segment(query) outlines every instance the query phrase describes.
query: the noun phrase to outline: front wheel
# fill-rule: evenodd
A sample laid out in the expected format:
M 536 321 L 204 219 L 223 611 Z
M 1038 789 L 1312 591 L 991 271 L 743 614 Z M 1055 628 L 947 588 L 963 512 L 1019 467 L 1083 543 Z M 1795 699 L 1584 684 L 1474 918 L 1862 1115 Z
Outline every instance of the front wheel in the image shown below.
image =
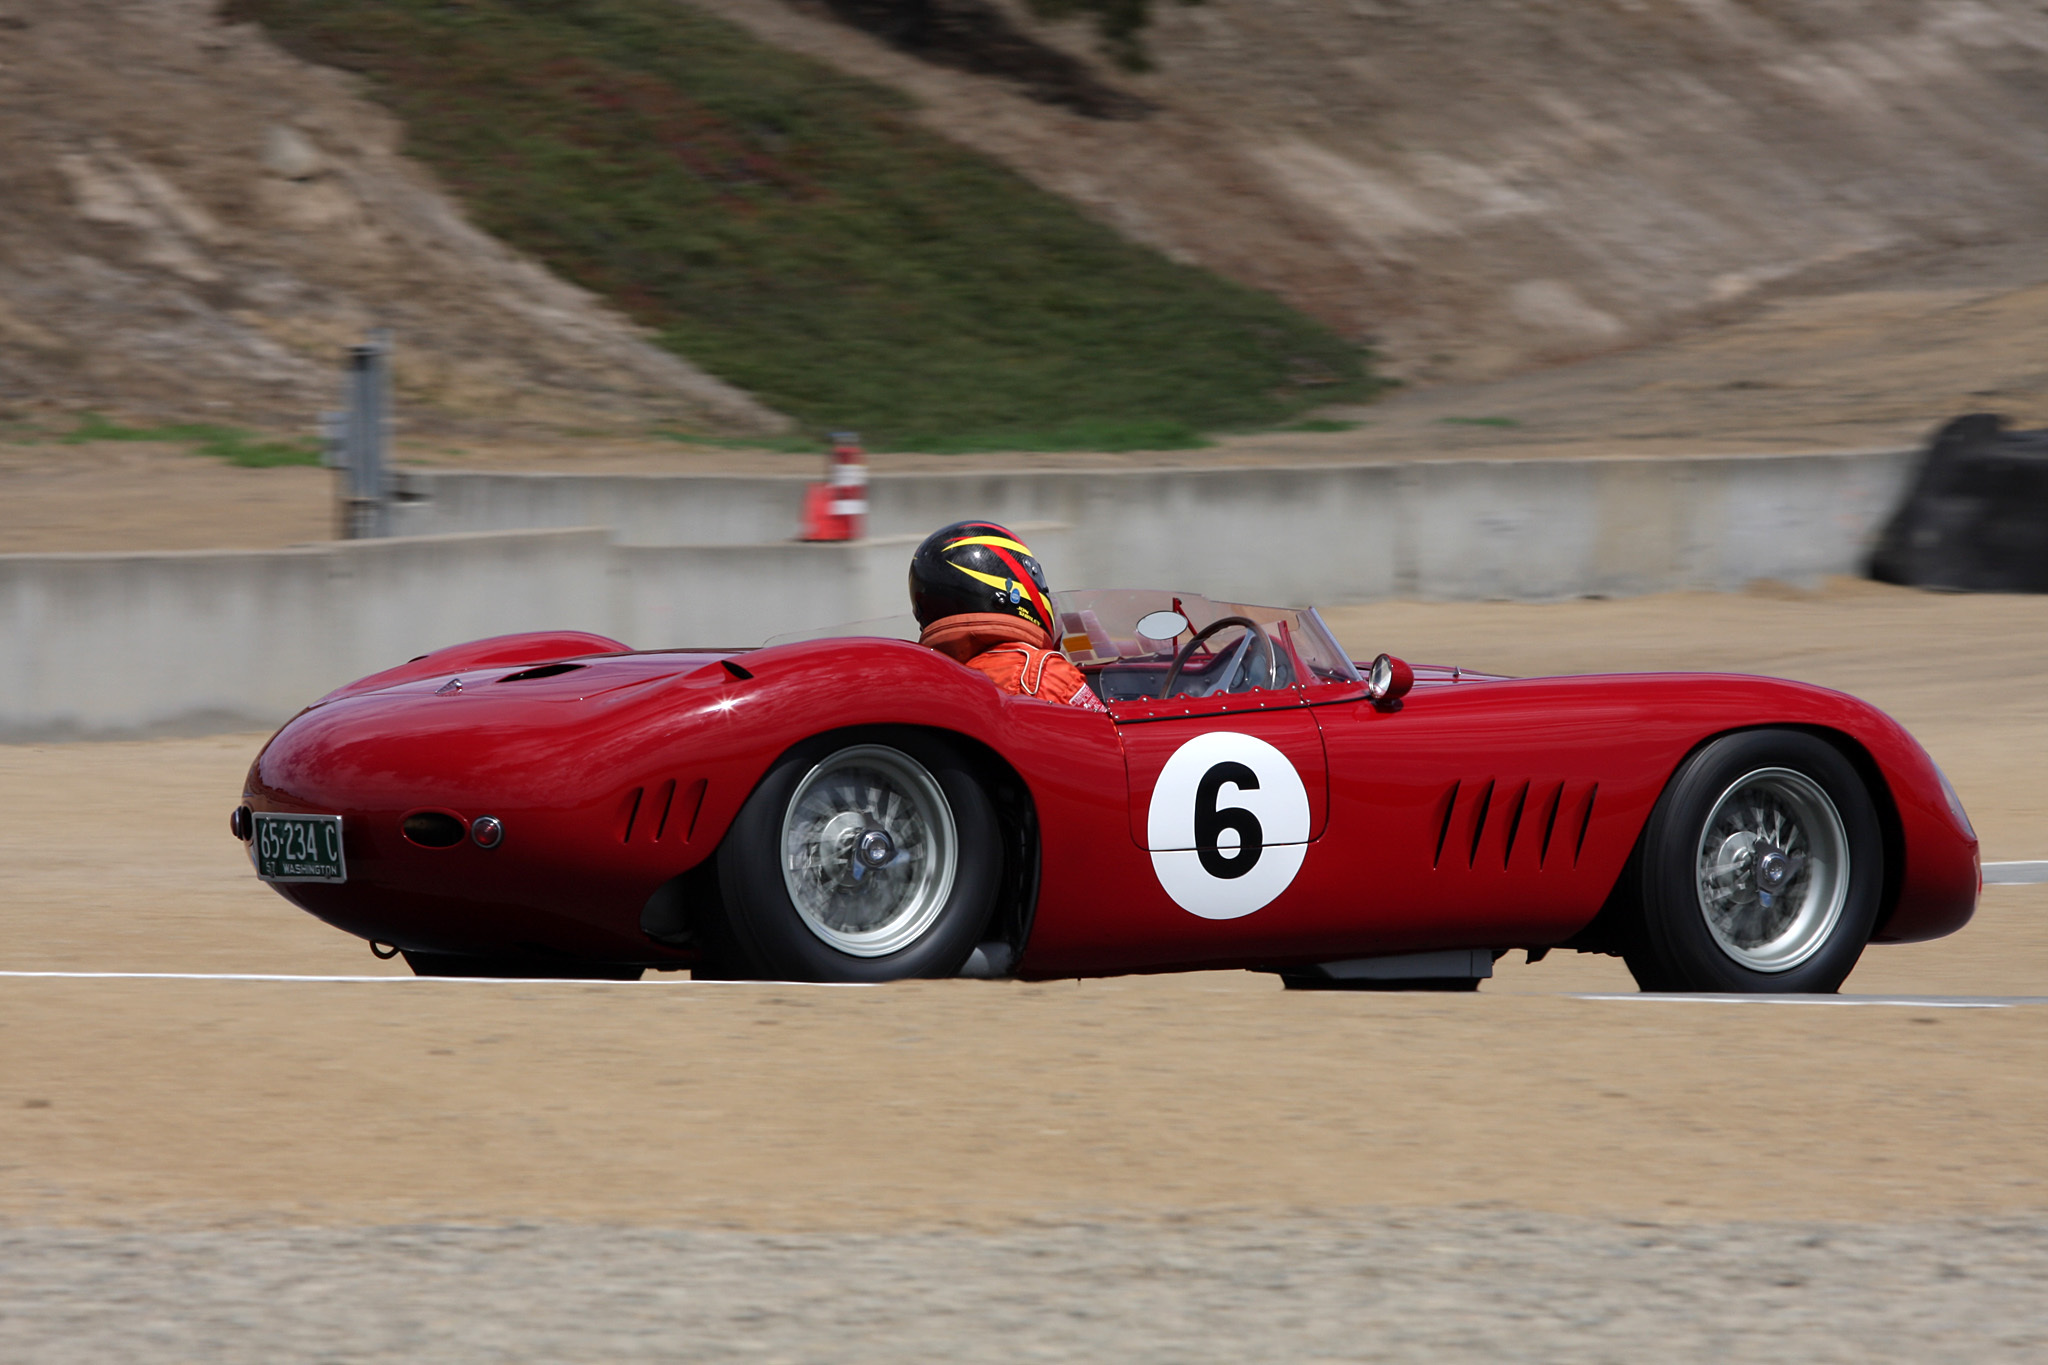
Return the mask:
M 890 734 L 885 742 L 825 742 L 801 747 L 776 764 L 747 801 L 721 846 L 718 861 L 729 946 L 745 974 L 772 980 L 871 981 L 956 975 L 979 942 L 991 915 L 999 879 L 1001 844 L 993 808 L 971 770 L 948 743 L 920 734 Z
M 1872 931 L 1881 896 L 1883 845 L 1872 799 L 1860 776 L 1839 751 L 1815 736 L 1797 731 L 1761 730 L 1730 735 L 1709 744 L 1687 761 L 1663 793 L 1646 827 L 1638 866 L 1640 902 L 1623 957 L 1642 990 L 1756 993 L 1832 993 L 1851 973 Z

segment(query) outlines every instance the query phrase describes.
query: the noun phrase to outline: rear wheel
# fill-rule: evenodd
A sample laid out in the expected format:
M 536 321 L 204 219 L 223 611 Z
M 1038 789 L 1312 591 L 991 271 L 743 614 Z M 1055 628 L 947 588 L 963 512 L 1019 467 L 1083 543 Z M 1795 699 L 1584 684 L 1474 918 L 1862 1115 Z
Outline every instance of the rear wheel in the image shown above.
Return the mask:
M 1623 957 L 1643 990 L 1755 993 L 1827 993 L 1835 991 L 1855 966 L 1875 922 L 1882 887 L 1882 840 L 1871 796 L 1851 764 L 1827 742 L 1800 731 L 1760 730 L 1728 736 L 1707 745 L 1681 768 L 1660 799 L 1645 830 L 1639 863 L 1640 911 Z
M 892 734 L 883 742 L 825 742 L 801 747 L 779 762 L 751 795 L 720 847 L 718 866 L 726 918 L 725 946 L 738 973 L 772 980 L 869 981 L 957 975 L 991 919 L 1002 850 L 993 809 L 975 776 L 951 745 L 926 735 Z

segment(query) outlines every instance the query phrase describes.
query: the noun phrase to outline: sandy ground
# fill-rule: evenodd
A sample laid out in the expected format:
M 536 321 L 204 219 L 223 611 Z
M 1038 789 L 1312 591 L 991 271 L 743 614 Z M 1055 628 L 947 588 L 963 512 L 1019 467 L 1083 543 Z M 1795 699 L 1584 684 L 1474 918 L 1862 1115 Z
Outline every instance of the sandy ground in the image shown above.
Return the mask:
M 0 1005 L 0 1217 L 40 1224 L 550 1220 L 793 1230 L 1008 1224 L 1025 1219 L 1487 1203 L 1575 1216 L 1878 1220 L 2048 1210 L 2048 1043 L 2039 1011 L 1586 1001 L 1565 994 L 1632 989 L 1613 959 L 1559 955 L 1532 967 L 1509 961 L 1479 997 L 1295 995 L 1243 972 L 1032 985 L 948 981 L 863 990 L 654 982 L 626 986 L 7 979 Z M 1997 860 L 2048 855 L 2037 773 L 2048 750 L 2048 709 L 2036 687 L 2048 601 L 1940 596 L 1843 582 L 1818 595 L 1349 609 L 1336 618 L 1351 645 L 1508 669 L 1717 665 L 1771 669 L 1855 689 L 1899 714 L 1951 773 Z M 0 748 L 1 965 L 10 969 L 399 975 L 356 943 L 298 914 L 254 881 L 224 822 L 259 735 L 136 743 Z M 1967 932 L 1935 944 L 1871 949 L 1850 993 L 2048 995 L 2048 888 L 1998 888 Z

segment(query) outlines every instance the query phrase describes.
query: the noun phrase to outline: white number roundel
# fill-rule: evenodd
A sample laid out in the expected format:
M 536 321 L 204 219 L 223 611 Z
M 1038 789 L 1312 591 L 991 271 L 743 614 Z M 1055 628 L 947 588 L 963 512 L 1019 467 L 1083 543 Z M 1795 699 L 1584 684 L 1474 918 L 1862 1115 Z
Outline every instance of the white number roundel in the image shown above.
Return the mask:
M 1299 773 L 1280 750 L 1261 739 L 1235 732 L 1210 732 L 1187 741 L 1167 760 L 1154 788 L 1148 814 L 1148 845 L 1157 877 L 1172 901 L 1196 916 L 1217 920 L 1239 918 L 1261 909 L 1287 889 L 1304 861 L 1310 824 L 1307 794 Z

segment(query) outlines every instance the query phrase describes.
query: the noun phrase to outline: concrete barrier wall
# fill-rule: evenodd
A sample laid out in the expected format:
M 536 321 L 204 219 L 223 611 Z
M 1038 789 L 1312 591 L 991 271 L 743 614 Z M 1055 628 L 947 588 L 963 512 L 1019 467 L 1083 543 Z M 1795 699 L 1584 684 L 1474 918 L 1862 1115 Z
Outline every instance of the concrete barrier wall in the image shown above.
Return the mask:
M 595 631 L 640 647 L 758 644 L 768 636 L 905 613 L 904 567 L 915 540 L 885 539 L 837 546 L 621 547 L 604 527 L 347 542 L 275 551 L 0 556 L 0 740 L 186 733 L 271 727 L 333 687 L 451 643 L 518 631 L 564 629 Z M 1052 548 L 1062 545 L 1061 527 L 1033 526 L 1029 533 Z
M 787 541 L 798 533 L 807 479 L 782 476 L 577 475 L 545 472 L 510 474 L 404 470 L 396 473 L 397 500 L 392 510 L 392 534 L 406 536 L 548 528 L 609 527 L 621 543 L 641 545 L 751 545 Z
M 263 552 L 0 556 L 0 738 L 145 733 L 273 724 L 343 681 L 457 640 L 546 625 L 585 625 L 591 603 L 605 602 L 612 546 L 601 528 L 576 531 L 361 542 Z
M 1542 599 L 1591 593 L 1618 595 L 1691 587 L 1729 589 L 1760 577 L 1807 583 L 1822 574 L 1860 571 L 1878 527 L 1900 497 L 1914 453 L 1883 451 L 1793 456 L 1486 460 L 1183 470 L 976 472 L 878 475 L 871 481 L 869 530 L 874 537 L 920 536 L 947 522 L 971 517 L 1066 525 L 1072 532 L 1068 556 L 1047 566 L 1061 584 L 1178 586 L 1241 600 L 1336 603 L 1389 597 Z M 414 471 L 405 475 L 402 526 L 423 534 L 576 524 L 612 526 L 618 542 L 637 545 L 758 544 L 796 534 L 805 479 L 787 477 L 515 474 Z
M 970 516 L 996 516 L 1027 534 L 1059 586 L 1173 586 L 1238 601 L 1329 604 L 1379 599 L 1544 598 L 1696 588 L 1732 589 L 1760 577 L 1799 582 L 1860 568 L 1877 529 L 1900 495 L 1911 452 L 1681 460 L 1445 461 L 1336 467 L 880 476 L 872 485 L 872 539 L 855 544 L 737 543 L 719 538 L 735 529 L 758 539 L 795 529 L 803 479 L 411 473 L 404 524 L 444 533 L 261 552 L 0 556 L 0 739 L 157 733 L 272 725 L 333 686 L 446 644 L 513 631 L 565 628 L 599 631 L 637 647 L 737 644 L 905 611 L 904 570 L 912 546 L 935 526 Z M 522 518 L 547 526 L 593 514 L 610 521 L 562 529 L 485 528 L 470 523 Z

